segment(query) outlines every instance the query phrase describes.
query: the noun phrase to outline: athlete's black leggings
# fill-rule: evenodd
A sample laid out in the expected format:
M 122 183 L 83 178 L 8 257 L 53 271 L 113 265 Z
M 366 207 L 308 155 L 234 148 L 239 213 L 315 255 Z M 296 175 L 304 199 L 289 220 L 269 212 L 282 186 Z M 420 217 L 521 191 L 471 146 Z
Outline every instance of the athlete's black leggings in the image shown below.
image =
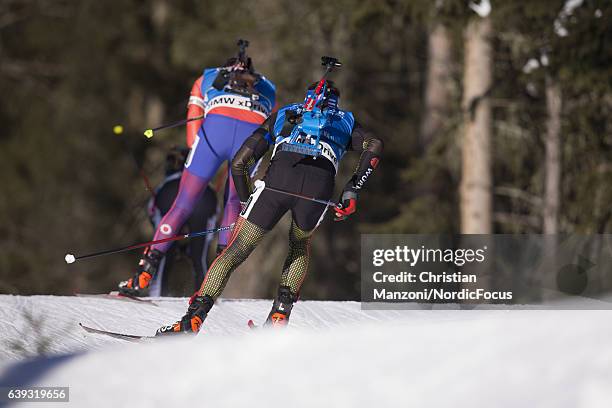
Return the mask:
M 235 225 L 233 233 L 227 247 L 212 264 L 199 292 L 201 296 L 208 295 L 215 300 L 221 294 L 231 274 L 254 250 L 268 231 L 272 229 L 287 211 L 291 211 L 292 221 L 289 233 L 289 251 L 282 270 L 280 286 L 288 286 L 294 296 L 298 294 L 308 271 L 311 236 L 326 212 L 325 205 L 283 194 L 260 187 L 253 193 Z M 266 184 L 274 188 L 328 200 L 333 192 L 334 182 L 334 175 L 327 167 L 319 165 L 313 166 L 309 160 L 294 162 L 281 161 L 272 163 L 264 180 Z M 321 158 L 319 162 L 326 161 Z
M 234 233 L 227 247 L 212 264 L 198 295 L 208 295 L 215 300 L 221 294 L 231 274 L 251 253 L 257 246 L 267 231 L 240 216 L 236 224 Z M 289 251 L 282 270 L 280 285 L 289 287 L 293 294 L 298 294 L 308 270 L 310 243 L 313 231 L 303 231 L 293 221 L 289 233 Z

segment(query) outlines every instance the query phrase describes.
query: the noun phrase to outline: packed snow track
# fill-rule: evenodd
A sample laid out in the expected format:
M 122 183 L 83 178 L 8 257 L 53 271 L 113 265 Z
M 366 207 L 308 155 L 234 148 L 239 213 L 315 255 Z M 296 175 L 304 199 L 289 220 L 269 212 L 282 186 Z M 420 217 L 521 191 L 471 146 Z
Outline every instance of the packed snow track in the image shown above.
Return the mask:
M 133 334 L 152 335 L 159 326 L 176 321 L 186 310 L 187 298 L 153 299 L 158 306 L 100 298 L 48 296 L 1 296 L 0 301 L 0 386 L 70 386 L 70 403 L 47 404 L 43 406 L 152 407 L 200 406 L 205 407 L 397 407 L 401 406 L 582 407 L 612 407 L 612 312 L 604 310 L 440 310 L 362 311 L 359 303 L 306 301 L 296 304 L 289 329 L 282 331 L 248 329 L 247 320 L 263 321 L 272 303 L 264 300 L 221 300 L 212 311 L 201 335 L 136 343 L 85 332 L 77 323 Z M 42 352 L 45 356 L 29 357 Z

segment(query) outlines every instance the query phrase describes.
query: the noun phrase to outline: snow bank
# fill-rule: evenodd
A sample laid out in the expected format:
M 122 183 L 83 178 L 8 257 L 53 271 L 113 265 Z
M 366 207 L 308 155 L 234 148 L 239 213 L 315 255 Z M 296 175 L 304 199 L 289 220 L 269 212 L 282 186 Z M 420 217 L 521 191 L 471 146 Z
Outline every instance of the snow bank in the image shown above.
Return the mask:
M 161 300 L 159 308 L 111 300 L 52 297 L 16 297 L 0 296 L 0 321 L 6 329 L 1 335 L 5 342 L 20 329 L 14 317 L 21 310 L 43 313 L 47 320 L 40 335 L 52 338 L 49 349 L 53 353 L 79 353 L 65 357 L 10 364 L 5 360 L 17 358 L 18 352 L 3 348 L 0 383 L 5 384 L 16 379 L 38 386 L 70 386 L 71 406 L 165 407 L 192 404 L 204 407 L 266 406 L 317 407 L 427 406 L 562 407 L 609 407 L 612 402 L 612 311 L 543 311 L 523 310 L 501 311 L 361 311 L 357 302 L 302 302 L 296 305 L 291 328 L 283 332 L 247 329 L 246 322 L 249 318 L 264 318 L 270 305 L 269 301 L 225 301 L 216 306 L 207 323 L 207 332 L 194 338 L 173 339 L 144 344 L 135 344 L 82 332 L 76 325 L 78 321 L 106 328 L 145 334 L 181 315 L 187 302 L 183 299 Z

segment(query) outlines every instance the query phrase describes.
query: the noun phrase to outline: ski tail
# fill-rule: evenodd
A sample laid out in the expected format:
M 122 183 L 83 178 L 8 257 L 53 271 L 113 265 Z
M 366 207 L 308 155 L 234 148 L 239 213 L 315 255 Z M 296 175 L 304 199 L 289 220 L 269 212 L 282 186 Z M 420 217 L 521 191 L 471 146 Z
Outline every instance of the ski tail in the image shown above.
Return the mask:
M 97 294 L 90 294 L 74 293 L 74 296 L 81 297 L 104 298 L 125 301 L 130 301 L 141 304 L 145 305 L 158 306 L 157 304 L 150 299 L 145 299 L 130 295 L 120 293 L 117 291 L 113 291 L 109 293 Z
M 151 339 L 155 338 L 155 336 L 141 335 L 128 334 L 116 332 L 95 328 L 79 323 L 79 326 L 88 333 L 104 335 L 111 337 L 116 338 L 123 340 L 135 342 L 139 342 L 144 340 Z

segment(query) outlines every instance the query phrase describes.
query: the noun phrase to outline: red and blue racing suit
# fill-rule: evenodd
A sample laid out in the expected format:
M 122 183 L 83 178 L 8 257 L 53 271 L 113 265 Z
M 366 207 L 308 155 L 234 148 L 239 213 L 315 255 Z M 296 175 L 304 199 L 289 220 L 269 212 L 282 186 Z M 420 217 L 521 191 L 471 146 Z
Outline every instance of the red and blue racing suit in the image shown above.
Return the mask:
M 276 94 L 275 85 L 263 76 L 259 76 L 253 87 L 256 92 L 251 97 L 224 89 L 219 91 L 213 84 L 221 68 L 204 69 L 203 75 L 196 80 L 192 88 L 188 106 L 188 118 L 196 117 L 204 115 L 204 119 L 190 122 L 187 126 L 187 144 L 191 149 L 183 171 L 177 196 L 171 208 L 159 223 L 153 239 L 157 240 L 177 235 L 182 225 L 186 222 L 209 182 L 222 164 L 226 161 L 230 162 L 237 151 L 248 137 L 263 123 L 273 110 Z M 230 173 L 226 187 L 226 201 L 223 219 L 221 225 L 228 225 L 234 223 L 240 211 L 240 202 Z M 219 236 L 219 245 L 226 245 L 230 236 L 231 231 L 223 231 Z M 153 245 L 152 248 L 166 253 L 172 242 Z

